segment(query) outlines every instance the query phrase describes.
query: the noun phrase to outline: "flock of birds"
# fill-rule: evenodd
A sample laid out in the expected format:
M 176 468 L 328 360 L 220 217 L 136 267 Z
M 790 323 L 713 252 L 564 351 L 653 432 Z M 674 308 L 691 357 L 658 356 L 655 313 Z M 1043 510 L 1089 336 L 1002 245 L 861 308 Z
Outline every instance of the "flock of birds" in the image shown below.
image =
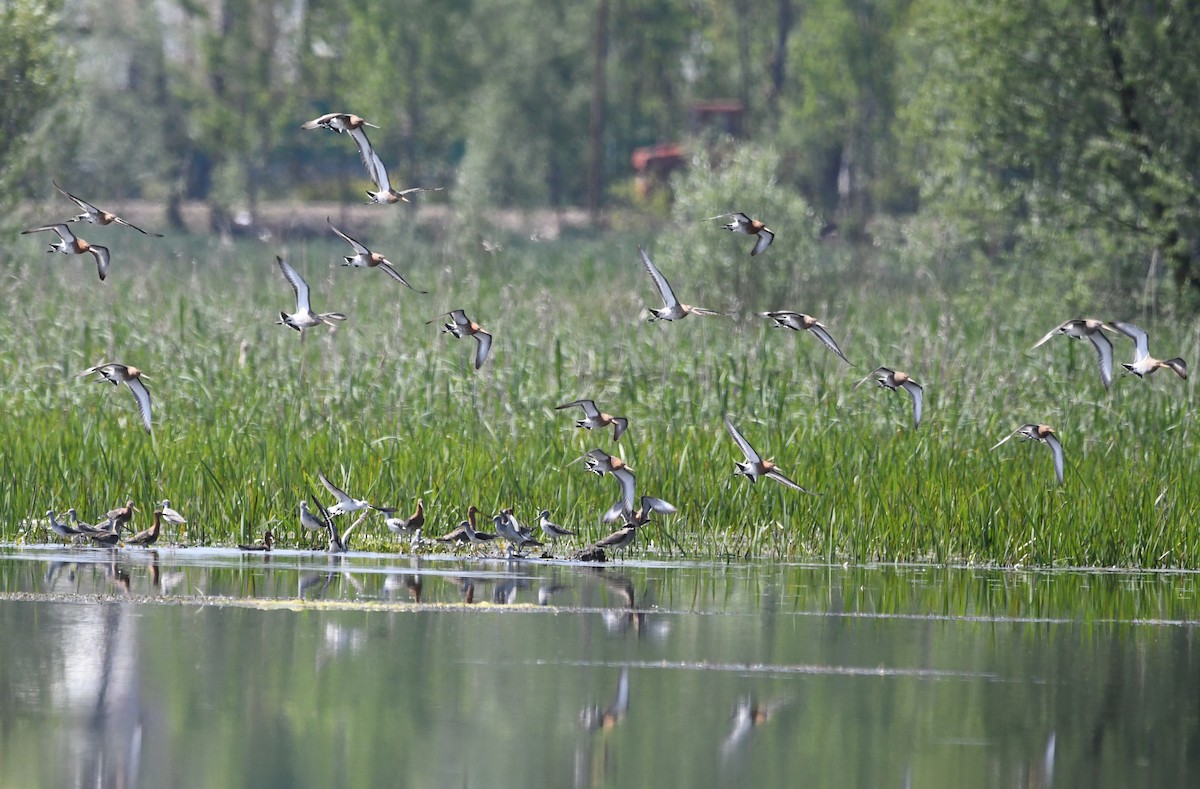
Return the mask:
M 619 483 L 621 498 L 601 516 L 604 522 L 622 524 L 613 533 L 574 554 L 581 560 L 604 560 L 606 551 L 626 549 L 654 514 L 675 514 L 675 506 L 655 496 L 637 496 L 635 475 L 622 459 L 597 448 L 578 458 L 592 474 L 612 476 Z M 337 501 L 327 508 L 317 501 L 314 513 L 303 500 L 298 507 L 303 530 L 325 534 L 329 552 L 347 552 L 351 535 L 371 511 L 383 512 L 387 529 L 398 535 L 410 535 L 414 545 L 421 542 L 425 518 L 423 500 L 409 517 L 396 517 L 397 508 L 377 505 L 350 496 L 321 473 L 318 480 Z M 1147 334 L 1133 323 L 1073 318 L 1052 329 L 1032 347 L 1036 348 L 1058 335 L 1089 340 L 1097 352 L 1101 380 L 1107 389 L 1113 379 L 1113 347 L 1105 332 L 1123 335 L 1134 341 L 1134 360 L 1121 367 L 1140 378 L 1166 368 L 1186 379 L 1188 366 L 1180 357 L 1161 360 L 1150 355 Z M 329 113 L 302 124 L 301 129 L 323 129 L 350 136 L 375 190 L 366 190 L 370 204 L 409 202 L 409 195 L 442 187 L 394 188 L 383 164 L 367 137 L 366 128 L 379 128 L 353 113 Z M 83 212 L 64 221 L 29 229 L 22 233 L 55 232 L 59 238 L 47 252 L 94 256 L 101 281 L 106 278 L 112 257 L 108 248 L 87 242 L 71 230 L 71 223 L 126 226 L 143 234 L 157 236 L 52 184 Z M 507 544 L 509 556 L 545 545 L 507 509 L 493 516 L 494 533 L 479 530 L 474 506 L 457 528 L 436 540 L 480 546 L 498 540 Z M 322 325 L 332 326 L 347 319 L 343 313 L 313 311 L 309 284 L 292 265 L 277 255 L 276 263 L 296 298 L 295 312 L 280 311 L 277 323 L 301 332 Z M 57 521 L 54 511 L 48 511 L 49 527 L 62 537 L 90 540 L 101 545 L 117 545 L 136 508 L 131 503 L 111 511 L 96 527 L 79 521 L 72 508 L 67 525 Z M 729 314 L 680 302 L 667 278 L 639 245 L 640 260 L 662 300 L 662 307 L 647 306 L 650 321 L 679 321 L 690 316 L 725 316 Z M 810 493 L 783 473 L 771 459 L 764 459 L 727 415 L 724 426 L 744 458 L 735 462 L 737 472 L 752 483 L 763 477 L 803 493 Z M 98 375 L 97 381 L 126 385 L 134 396 L 144 429 L 152 434 L 151 398 L 141 369 L 112 361 L 88 367 L 80 376 Z M 475 340 L 474 369 L 486 364 L 494 337 L 460 307 L 427 322 L 448 318 L 441 330 L 455 338 L 471 337 Z M 759 312 L 779 327 L 811 334 L 847 365 L 854 367 L 824 324 L 810 315 L 786 310 Z M 923 411 L 923 387 L 906 372 L 881 365 L 855 384 L 855 389 L 870 380 L 891 391 L 903 390 L 911 397 L 913 429 L 919 428 Z M 344 266 L 375 268 L 407 288 L 421 294 L 385 256 L 337 228 L 327 219 L 331 230 L 351 247 L 354 254 L 344 256 Z M 629 419 L 604 413 L 592 399 L 579 399 L 557 406 L 559 410 L 578 407 L 584 416 L 575 425 L 586 430 L 611 428 L 617 442 L 629 427 Z M 749 255 L 759 256 L 771 246 L 776 236 L 763 222 L 737 211 L 707 219 L 729 219 L 722 229 L 756 238 Z M 991 448 L 997 448 L 1016 436 L 1044 443 L 1052 449 L 1057 482 L 1063 484 L 1063 448 L 1052 426 L 1030 423 L 1017 428 Z M 163 524 L 183 525 L 187 522 L 165 502 L 155 511 L 153 527 L 125 540 L 126 544 L 153 545 Z M 538 515 L 543 538 L 552 543 L 577 534 L 553 522 L 547 509 Z M 268 528 L 261 543 L 238 546 L 244 550 L 269 551 L 274 545 L 274 533 Z M 362 514 L 350 527 L 339 533 L 333 518 L 360 510 Z

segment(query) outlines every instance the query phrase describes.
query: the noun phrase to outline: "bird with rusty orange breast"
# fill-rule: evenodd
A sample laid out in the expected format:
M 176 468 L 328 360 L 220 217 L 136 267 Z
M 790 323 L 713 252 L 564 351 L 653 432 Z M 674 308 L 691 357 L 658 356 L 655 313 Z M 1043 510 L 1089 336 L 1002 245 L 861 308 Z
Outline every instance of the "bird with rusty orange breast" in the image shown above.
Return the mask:
M 110 253 L 107 247 L 92 244 L 74 234 L 66 223 L 58 223 L 25 230 L 21 234 L 28 234 L 46 231 L 53 231 L 60 237 L 59 241 L 50 243 L 47 253 L 59 253 L 69 255 L 75 255 L 87 253 L 92 254 L 96 261 L 98 276 L 101 281 L 105 280 L 110 264 Z
M 716 219 L 731 218 L 732 222 L 722 225 L 722 229 L 728 230 L 738 234 L 758 236 L 750 255 L 755 256 L 765 251 L 773 242 L 774 234 L 763 222 L 752 218 L 741 212 L 734 212 L 711 217 L 707 221 Z
M 84 222 L 104 226 L 115 223 L 135 230 L 143 234 L 161 238 L 162 234 L 149 232 L 130 223 L 114 213 L 102 210 L 88 202 L 62 189 L 53 179 L 52 183 L 59 192 L 78 206 L 82 213 L 68 220 L 72 222 Z
M 1045 334 L 1030 350 L 1036 349 L 1057 335 L 1064 335 L 1072 339 L 1089 339 L 1097 353 L 1101 380 L 1107 389 L 1111 384 L 1113 373 L 1113 347 L 1103 330 L 1110 327 L 1103 321 L 1095 319 L 1069 319 Z
M 1026 423 L 1013 431 L 990 448 L 994 450 L 1019 434 L 1026 440 L 1034 440 L 1045 444 L 1050 447 L 1053 455 L 1055 473 L 1059 485 L 1063 485 L 1064 475 L 1064 456 L 1062 444 L 1055 434 L 1055 430 L 1048 425 L 1033 423 Z
M 846 363 L 853 367 L 854 366 L 844 354 L 836 342 L 829 333 L 827 327 L 811 315 L 784 310 L 759 312 L 758 315 L 773 319 L 775 327 L 786 328 L 796 331 L 808 331 Z
M 487 359 L 493 340 L 493 336 L 479 325 L 468 317 L 463 309 L 455 309 L 426 322 L 427 325 L 436 322 L 445 316 L 451 318 L 451 322 L 445 323 L 441 332 L 451 334 L 454 338 L 472 337 L 478 342 L 474 361 L 474 366 L 477 371 Z
M 1145 331 L 1133 324 L 1125 322 L 1114 321 L 1107 324 L 1116 330 L 1132 339 L 1135 344 L 1135 357 L 1133 363 L 1122 363 L 1122 367 L 1127 371 L 1140 378 L 1154 373 L 1159 369 L 1170 369 L 1182 379 L 1186 379 L 1188 374 L 1186 361 L 1179 357 L 1163 360 L 1150 356 L 1148 348 L 1148 337 Z
M 327 221 L 334 233 L 351 245 L 355 252 L 353 256 L 344 256 L 344 266 L 377 268 L 396 281 L 418 293 L 424 294 L 428 292 L 414 288 L 395 268 L 394 264 L 383 255 L 371 250 L 360 242 L 339 230 L 327 217 Z
M 923 388 L 905 372 L 883 367 L 879 367 L 853 386 L 855 390 L 865 382 L 874 378 L 880 387 L 895 391 L 901 387 L 911 396 L 913 403 L 913 414 L 914 428 L 918 428 L 923 412 Z
M 744 476 L 753 483 L 760 477 L 772 479 L 786 486 L 803 493 L 810 493 L 783 474 L 772 460 L 762 458 L 759 454 L 734 425 L 727 414 L 724 418 L 725 427 L 745 457 L 744 461 L 734 461 L 737 468 L 737 474 Z
M 598 428 L 603 429 L 609 425 L 613 425 L 613 440 L 617 442 L 628 427 L 629 421 L 626 417 L 613 416 L 600 411 L 595 402 L 590 399 L 580 399 L 556 406 L 556 410 L 560 410 L 573 407 L 579 407 L 583 410 L 584 418 L 576 421 L 576 427 L 590 430 Z
M 103 363 L 92 367 L 80 373 L 79 378 L 95 373 L 101 376 L 96 381 L 107 381 L 115 385 L 123 383 L 128 386 L 135 398 L 144 428 L 148 432 L 152 432 L 151 419 L 151 402 L 149 393 L 142 381 L 145 377 L 144 373 L 138 368 L 117 363 Z
M 673 321 L 680 320 L 691 314 L 706 316 L 726 316 L 726 313 L 690 305 L 680 302 L 675 295 L 669 282 L 649 257 L 645 250 L 639 245 L 638 249 L 643 266 L 652 279 L 664 303 L 663 307 L 659 308 L 647 307 L 651 315 L 648 321 Z
M 302 124 L 300 128 L 304 130 L 323 129 L 333 131 L 339 134 L 352 132 L 363 127 L 379 128 L 378 126 L 355 114 L 334 112 L 325 114 Z

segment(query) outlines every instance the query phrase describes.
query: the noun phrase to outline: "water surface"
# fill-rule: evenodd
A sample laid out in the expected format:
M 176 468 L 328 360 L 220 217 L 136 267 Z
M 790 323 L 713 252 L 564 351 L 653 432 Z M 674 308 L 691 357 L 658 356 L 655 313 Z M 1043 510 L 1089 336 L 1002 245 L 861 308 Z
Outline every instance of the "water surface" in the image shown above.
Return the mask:
M 253 556 L 220 550 L 109 550 L 36 547 L 0 549 L 0 786 L 448 786 L 461 787 L 801 786 L 874 787 L 1189 786 L 1200 773 L 1200 658 L 1195 575 L 994 571 L 930 568 L 626 563 L 600 567 L 545 563 L 355 555 L 340 560 L 295 551 Z

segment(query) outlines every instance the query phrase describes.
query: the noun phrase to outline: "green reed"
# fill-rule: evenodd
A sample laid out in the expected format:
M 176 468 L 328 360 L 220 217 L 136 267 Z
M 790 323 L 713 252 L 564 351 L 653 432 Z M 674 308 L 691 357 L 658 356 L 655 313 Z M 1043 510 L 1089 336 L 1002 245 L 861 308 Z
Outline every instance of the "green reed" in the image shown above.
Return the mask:
M 0 289 L 8 340 L 3 347 L 0 538 L 42 542 L 41 513 L 74 506 L 88 519 L 132 497 L 145 511 L 165 497 L 190 517 L 189 543 L 232 544 L 274 526 L 285 545 L 303 541 L 294 512 L 300 499 L 330 501 L 315 479 L 319 470 L 360 498 L 406 509 L 424 497 L 432 533 L 452 529 L 472 502 L 487 514 L 511 505 L 526 523 L 543 507 L 591 540 L 607 531 L 596 517 L 618 498 L 618 486 L 568 463 L 593 446 L 616 452 L 610 434 L 575 430 L 575 411 L 556 412 L 554 405 L 585 396 L 632 421 L 618 448 L 637 473 L 639 491 L 674 501 L 680 511 L 648 529 L 642 546 L 687 555 L 859 561 L 963 561 L 1004 564 L 1193 567 L 1200 564 L 1200 465 L 1192 436 L 1194 387 L 1167 372 L 1143 381 L 1120 375 L 1109 393 L 1100 386 L 1090 345 L 1057 339 L 1030 353 L 1031 343 L 1058 321 L 1081 314 L 1142 320 L 1109 304 L 1064 306 L 1040 285 L 1040 274 L 972 273 L 913 267 L 910 252 L 859 259 L 841 247 L 818 247 L 785 264 L 807 273 L 767 293 L 733 289 L 721 271 L 784 265 L 785 245 L 753 261 L 733 238 L 720 268 L 656 251 L 654 239 L 611 234 L 537 243 L 508 238 L 502 252 L 453 254 L 411 232 L 371 234 L 424 296 L 402 288 L 379 272 L 339 267 L 342 248 L 331 241 L 225 244 L 202 237 L 151 240 L 107 233 L 115 261 L 106 284 L 80 259 L 44 255 L 23 238 Z M 641 240 L 685 301 L 739 314 L 648 325 L 640 309 L 657 298 L 636 257 Z M 304 338 L 272 322 L 295 301 L 273 260 L 281 253 L 310 281 L 314 308 L 351 316 L 337 331 L 309 330 Z M 79 379 L 75 373 L 102 360 L 143 367 L 154 402 L 155 435 L 143 434 L 128 391 Z M 721 424 L 727 412 L 761 453 L 816 495 L 801 495 L 766 480 L 753 486 L 733 474 L 737 451 Z M 850 369 L 811 337 L 775 328 L 752 312 L 777 307 L 809 312 L 823 320 L 857 367 Z M 474 340 L 455 340 L 425 322 L 458 306 L 495 335 L 493 354 L 481 371 L 473 371 Z M 992 452 L 988 447 L 1024 421 L 1048 422 L 1058 430 L 1066 449 L 1066 485 L 1056 486 L 1047 447 L 1015 440 Z M 926 387 L 926 418 L 914 432 L 908 395 L 854 383 L 878 364 L 906 370 Z M 1147 322 L 1153 349 L 1200 363 L 1197 325 Z M 392 549 L 396 544 L 375 515 L 360 528 L 356 547 Z M 1118 360 L 1131 356 L 1131 343 L 1116 340 Z

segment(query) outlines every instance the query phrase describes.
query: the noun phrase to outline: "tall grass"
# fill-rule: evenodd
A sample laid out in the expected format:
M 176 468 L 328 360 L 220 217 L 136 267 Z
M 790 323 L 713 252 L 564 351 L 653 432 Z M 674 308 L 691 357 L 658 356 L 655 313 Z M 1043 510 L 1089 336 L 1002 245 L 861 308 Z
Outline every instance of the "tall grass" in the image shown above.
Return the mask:
M 1193 567 L 1200 563 L 1200 467 L 1194 437 L 1194 385 L 1165 372 L 1145 381 L 1120 376 L 1108 393 L 1100 385 L 1090 345 L 1057 339 L 1032 353 L 1027 347 L 1054 324 L 1079 313 L 1137 319 L 1114 304 L 1065 306 L 1043 287 L 1041 273 L 958 272 L 947 262 L 918 265 L 911 250 L 855 258 L 845 247 L 814 244 L 791 256 L 783 235 L 766 255 L 751 260 L 746 239 L 700 224 L 670 231 L 703 235 L 730 270 L 791 266 L 804 276 L 736 293 L 716 268 L 671 252 L 680 242 L 619 234 L 571 237 L 543 244 L 509 237 L 499 254 L 444 255 L 436 242 L 406 228 L 369 237 L 427 297 L 402 288 L 379 272 L 339 267 L 343 246 L 333 241 L 224 244 L 200 236 L 155 240 L 96 229 L 91 234 L 114 249 L 109 281 L 99 284 L 89 259 L 42 255 L 38 240 L 20 239 L 0 288 L 4 327 L 0 472 L 0 538 L 44 540 L 27 519 L 72 506 L 91 518 L 132 496 L 144 510 L 165 497 L 190 518 L 189 542 L 231 544 L 272 525 L 285 543 L 302 540 L 294 510 L 301 499 L 329 499 L 316 481 L 318 470 L 369 501 L 407 508 L 423 496 L 431 521 L 426 533 L 452 528 L 472 502 L 488 513 L 510 505 L 528 522 L 543 507 L 590 539 L 605 532 L 596 516 L 618 498 L 618 486 L 567 463 L 594 446 L 621 452 L 637 473 L 639 490 L 675 502 L 680 512 L 649 528 L 641 545 L 702 556 L 755 556 L 853 561 L 926 560 L 1011 564 Z M 648 325 L 641 310 L 657 298 L 636 256 L 641 241 L 686 302 L 740 310 L 737 316 Z M 272 322 L 294 299 L 273 261 L 277 252 L 293 263 L 313 287 L 313 308 L 351 316 L 337 331 L 311 330 L 303 337 Z M 815 495 L 807 497 L 766 480 L 754 485 L 732 475 L 737 452 L 721 425 L 728 412 L 754 446 Z M 129 391 L 75 377 L 99 361 L 118 361 L 145 369 L 154 403 L 155 436 L 143 433 Z M 791 307 L 820 317 L 857 367 L 851 370 L 810 336 L 774 329 L 753 310 Z M 483 370 L 473 371 L 474 341 L 453 339 L 425 321 L 458 306 L 495 335 L 495 347 Z M 581 431 L 555 405 L 582 396 L 632 420 L 618 447 L 607 433 Z M 878 364 L 906 370 L 926 387 L 926 416 L 914 431 L 908 396 L 854 383 Z M 989 452 L 995 441 L 1026 420 L 1052 424 L 1066 446 L 1066 485 L 1056 486 L 1048 449 L 1017 440 Z M 1196 324 L 1150 323 L 1152 350 L 1199 360 Z M 369 520 L 359 547 L 392 545 L 380 518 Z M 1121 340 L 1117 357 L 1131 356 L 1131 344 Z

